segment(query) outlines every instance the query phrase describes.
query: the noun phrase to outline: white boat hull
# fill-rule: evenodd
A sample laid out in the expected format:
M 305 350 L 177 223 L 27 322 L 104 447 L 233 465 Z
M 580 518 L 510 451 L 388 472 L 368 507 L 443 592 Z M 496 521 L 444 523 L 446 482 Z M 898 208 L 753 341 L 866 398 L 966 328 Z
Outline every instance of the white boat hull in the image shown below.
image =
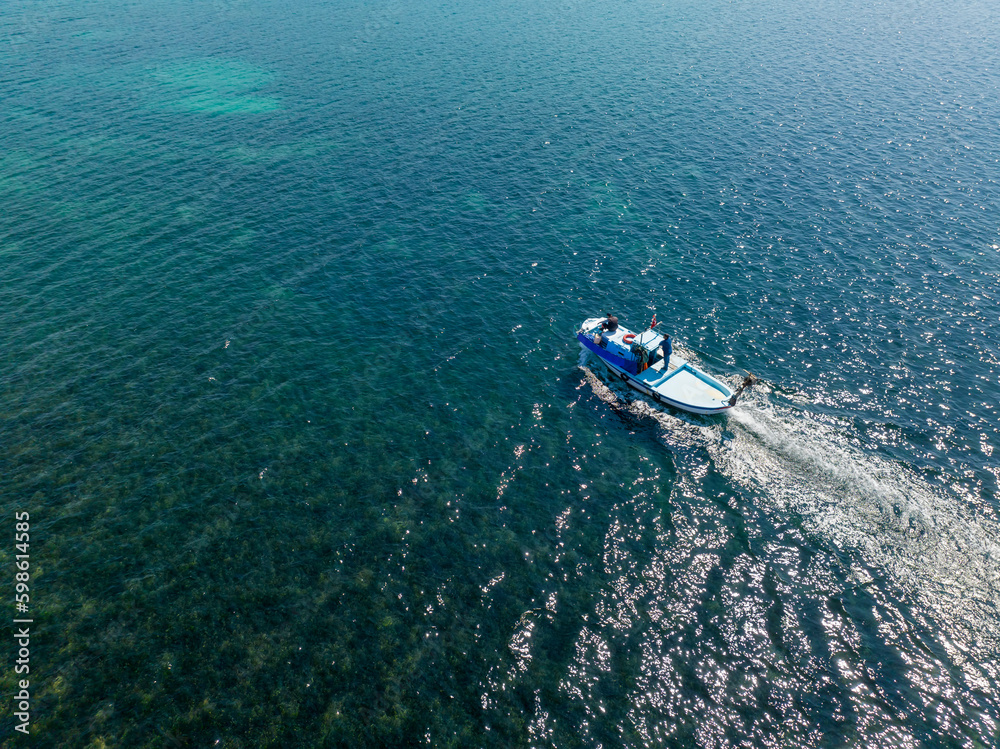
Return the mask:
M 689 400 L 679 400 L 655 389 L 644 383 L 636 377 L 604 360 L 605 365 L 624 382 L 634 389 L 652 398 L 656 402 L 668 405 L 688 412 L 707 415 L 721 413 L 733 407 L 727 400 L 713 399 L 717 404 L 705 403 L 693 403 Z M 671 357 L 671 365 L 675 364 L 675 357 Z

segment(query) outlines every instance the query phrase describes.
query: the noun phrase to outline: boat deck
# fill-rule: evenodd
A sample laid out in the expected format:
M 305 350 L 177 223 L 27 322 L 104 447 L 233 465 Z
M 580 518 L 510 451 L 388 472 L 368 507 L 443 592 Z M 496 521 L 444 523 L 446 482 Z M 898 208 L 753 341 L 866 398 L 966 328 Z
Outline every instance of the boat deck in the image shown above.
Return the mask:
M 728 398 L 730 394 L 703 379 L 681 358 L 675 362 L 673 356 L 668 371 L 665 375 L 662 370 L 662 362 L 658 362 L 660 370 L 655 365 L 635 377 L 640 383 L 671 399 L 690 403 L 707 402 Z

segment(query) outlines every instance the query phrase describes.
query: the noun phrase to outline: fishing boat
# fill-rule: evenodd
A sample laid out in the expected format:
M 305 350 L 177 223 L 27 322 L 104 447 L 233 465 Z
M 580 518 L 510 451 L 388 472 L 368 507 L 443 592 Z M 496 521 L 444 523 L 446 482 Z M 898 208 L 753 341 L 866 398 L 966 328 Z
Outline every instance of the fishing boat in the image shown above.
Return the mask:
M 583 347 L 599 356 L 614 374 L 630 386 L 657 402 L 696 414 L 719 414 L 733 407 L 744 390 L 756 382 L 752 375 L 748 375 L 736 390 L 672 352 L 669 338 L 655 331 L 656 322 L 655 315 L 649 328 L 637 333 L 617 324 L 617 318 L 588 318 L 577 332 L 577 338 Z

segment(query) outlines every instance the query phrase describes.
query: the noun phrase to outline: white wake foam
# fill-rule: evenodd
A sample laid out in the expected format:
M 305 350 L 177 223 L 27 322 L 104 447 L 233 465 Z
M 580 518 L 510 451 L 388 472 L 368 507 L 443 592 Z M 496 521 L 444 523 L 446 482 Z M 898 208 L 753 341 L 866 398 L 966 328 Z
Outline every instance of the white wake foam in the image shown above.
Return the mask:
M 996 678 L 995 668 L 978 662 L 1000 653 L 1000 542 L 1000 529 L 993 520 L 976 515 L 954 492 L 930 484 L 908 467 L 875 454 L 851 439 L 851 426 L 825 424 L 807 414 L 760 401 L 731 410 L 728 424 L 734 439 L 709 445 L 716 466 L 733 481 L 755 492 L 773 512 L 797 514 L 808 531 L 845 550 L 857 550 L 868 563 L 905 588 L 931 612 L 936 622 L 949 630 L 952 660 L 977 682 L 982 683 L 981 664 Z

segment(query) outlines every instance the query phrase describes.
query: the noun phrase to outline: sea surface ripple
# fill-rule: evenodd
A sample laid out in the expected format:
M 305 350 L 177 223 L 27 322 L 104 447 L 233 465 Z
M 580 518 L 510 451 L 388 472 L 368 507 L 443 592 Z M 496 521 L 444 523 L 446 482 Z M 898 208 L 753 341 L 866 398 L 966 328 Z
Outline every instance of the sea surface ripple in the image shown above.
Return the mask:
M 979 0 L 692 2 L 353 2 L 216 0 L 212 3 L 12 0 L 0 15 L 0 496 L 4 517 L 31 513 L 31 730 L 38 747 L 284 746 L 985 747 L 1000 745 L 1000 416 L 1000 67 L 998 6 Z M 573 338 L 580 320 L 613 310 L 632 328 L 657 315 L 683 355 L 734 383 L 750 369 L 761 381 L 727 416 L 701 417 L 656 408 L 614 380 Z M 0 745 L 21 746 L 8 711 L 0 719 Z M 11 657 L 0 674 L 4 695 L 18 689 Z M 0 547 L 4 569 L 14 570 L 14 542 Z

